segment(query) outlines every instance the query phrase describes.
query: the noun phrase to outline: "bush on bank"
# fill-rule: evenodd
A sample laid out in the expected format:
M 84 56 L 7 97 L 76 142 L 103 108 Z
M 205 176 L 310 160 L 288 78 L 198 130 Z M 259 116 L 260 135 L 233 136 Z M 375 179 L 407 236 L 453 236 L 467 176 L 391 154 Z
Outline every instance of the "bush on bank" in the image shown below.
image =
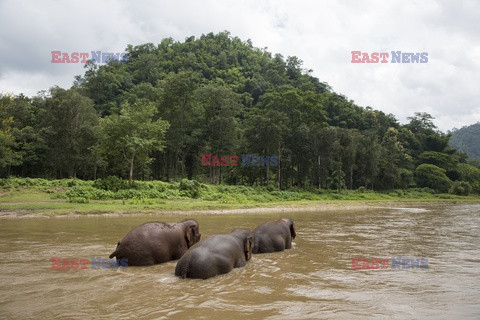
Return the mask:
M 449 194 L 436 194 L 434 190 L 429 188 L 400 189 L 382 193 L 367 190 L 362 187 L 356 190 L 345 190 L 341 191 L 333 190 L 293 188 L 289 190 L 279 190 L 271 187 L 218 185 L 203 184 L 197 181 L 184 179 L 179 182 L 145 181 L 135 181 L 131 187 L 127 181 L 116 177 L 108 177 L 94 181 L 85 181 L 77 179 L 50 180 L 38 178 L 14 178 L 0 179 L 0 188 L 7 190 L 15 190 L 27 188 L 49 193 L 52 198 L 63 199 L 75 203 L 87 203 L 92 200 L 133 200 L 144 201 L 150 199 L 170 200 L 199 199 L 206 201 L 214 201 L 222 203 L 245 203 L 287 201 L 332 200 L 374 200 L 403 198 L 422 199 L 437 198 L 446 199 L 469 195 L 472 191 L 470 184 L 463 182 L 454 182 L 450 188 Z

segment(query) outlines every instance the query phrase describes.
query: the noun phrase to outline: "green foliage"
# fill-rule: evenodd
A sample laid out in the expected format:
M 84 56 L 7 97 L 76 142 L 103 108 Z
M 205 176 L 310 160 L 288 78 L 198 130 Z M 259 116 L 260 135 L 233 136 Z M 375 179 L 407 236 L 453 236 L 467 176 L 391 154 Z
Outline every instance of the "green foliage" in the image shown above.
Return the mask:
M 452 185 L 449 190 L 449 193 L 462 196 L 466 196 L 470 194 L 472 190 L 472 185 L 471 187 L 470 183 L 463 181 L 454 181 L 452 184 Z
M 116 192 L 120 190 L 127 189 L 129 188 L 128 182 L 122 179 L 115 176 L 110 176 L 104 179 L 100 179 L 96 180 L 93 184 L 93 187 L 100 189 Z
M 91 194 L 84 189 L 82 188 L 73 188 L 75 189 L 68 190 L 66 194 L 67 197 L 69 202 L 76 203 L 88 203 L 91 197 Z
M 330 189 L 335 190 L 336 188 L 339 192 L 340 191 L 346 187 L 345 180 L 345 173 L 341 170 L 336 170 L 331 173 L 331 174 L 329 178 L 329 183 Z
M 472 188 L 472 192 L 477 193 L 475 194 L 480 194 L 480 168 L 478 168 L 469 164 L 463 163 L 462 163 L 458 165 L 458 170 L 460 174 L 461 180 L 468 182 L 471 186 Z
M 106 200 L 115 198 L 115 194 L 110 191 L 99 189 L 94 188 L 89 186 L 81 186 L 75 187 L 66 191 L 66 195 L 67 199 L 71 202 L 80 202 L 76 199 L 86 199 L 87 203 L 90 200 Z
M 451 170 L 456 166 L 456 162 L 451 155 L 445 153 L 432 151 L 426 151 L 421 154 L 420 153 L 419 160 L 423 163 L 432 164 L 437 166 L 446 170 Z
M 66 188 L 74 186 L 89 186 L 93 183 L 91 181 L 87 181 L 76 179 L 70 179 L 52 180 L 37 178 L 12 178 L 0 178 L 0 187 L 7 189 L 14 188 L 12 189 L 23 188 L 34 188 L 42 190 L 48 190 L 52 188 L 59 189 Z
M 66 173 L 70 177 L 75 177 L 78 169 L 88 157 L 88 149 L 96 140 L 94 128 L 98 122 L 98 118 L 92 100 L 84 96 L 77 90 L 72 89 L 66 90 L 54 86 L 50 91 L 51 97 L 43 110 L 40 111 L 38 117 L 39 121 L 38 125 L 41 138 L 45 143 L 46 166 L 51 167 L 57 176 L 62 176 Z
M 253 47 L 251 41 L 244 41 L 225 32 L 205 34 L 198 38 L 190 37 L 183 41 L 164 39 L 158 44 L 149 43 L 127 47 L 128 61 L 98 65 L 90 62 L 86 64 L 85 74 L 76 78 L 73 87 L 68 90 L 54 87 L 34 97 L 0 95 L 0 176 L 61 178 L 65 177 L 97 180 L 84 183 L 74 180 L 62 188 L 78 188 L 79 195 L 72 191 L 69 198 L 73 201 L 100 199 L 118 199 L 141 202 L 147 199 L 197 198 L 208 197 L 226 202 L 275 201 L 279 199 L 308 199 L 323 196 L 333 190 L 332 197 L 343 199 L 358 196 L 368 200 L 370 190 L 383 191 L 396 195 L 417 185 L 434 188 L 439 192 L 447 192 L 451 181 L 467 181 L 476 193 L 480 193 L 480 179 L 470 167 L 465 167 L 466 155 L 448 146 L 450 135 L 437 131 L 431 114 L 419 112 L 410 117 L 408 124 L 400 125 L 393 115 L 358 105 L 307 72 L 298 56 L 286 57 Z M 278 156 L 278 166 L 248 167 L 201 167 L 201 154 Z M 215 189 L 205 193 L 209 186 L 201 183 L 247 187 L 252 189 Z M 433 165 L 446 171 L 442 172 L 422 165 Z M 363 187 L 365 192 L 349 192 Z M 173 181 L 162 185 L 158 180 Z M 44 185 L 51 191 L 56 187 Z M 120 178 L 128 178 L 128 185 Z
M 160 119 L 154 120 L 153 119 L 157 112 L 155 106 L 151 103 L 139 102 L 133 105 L 126 103 L 123 104 L 119 115 L 115 114 L 105 118 L 101 121 L 99 129 L 99 134 L 101 138 L 99 142 L 99 148 L 105 156 L 115 158 L 123 158 L 129 170 L 129 183 L 131 186 L 133 179 L 133 173 L 135 161 L 143 161 L 145 164 L 150 162 L 149 154 L 153 151 L 161 151 L 164 147 L 164 140 L 165 132 L 169 127 L 169 123 Z
M 154 181 L 137 181 L 132 188 L 119 190 L 115 192 L 93 187 L 94 181 L 85 181 L 74 179 L 51 180 L 23 178 L 11 178 L 9 179 L 0 179 L 0 205 L 3 209 L 12 210 L 21 209 L 50 214 L 76 212 L 89 212 L 93 213 L 123 211 L 136 212 L 141 211 L 176 210 L 250 207 L 261 205 L 273 205 L 293 202 L 297 205 L 311 201 L 352 200 L 359 201 L 376 201 L 380 200 L 397 201 L 403 199 L 409 201 L 415 200 L 454 199 L 478 200 L 478 197 L 459 195 L 468 192 L 468 185 L 455 182 L 449 194 L 434 194 L 435 190 L 428 188 L 418 188 L 392 191 L 385 193 L 381 193 L 361 188 L 354 191 L 344 190 L 340 192 L 313 188 L 307 190 L 303 188 L 293 187 L 287 190 L 271 189 L 261 186 L 253 187 L 247 186 L 217 185 L 203 184 L 196 181 L 183 180 L 183 183 Z M 200 191 L 198 197 L 192 197 L 196 189 Z
M 451 180 L 445 174 L 446 170 L 437 166 L 430 164 L 420 164 L 415 170 L 415 175 L 416 181 L 418 186 L 423 187 L 427 187 L 436 190 L 436 191 L 446 193 L 449 189 L 451 184 Z
M 476 122 L 478 123 L 468 126 L 462 127 L 461 129 L 455 130 L 451 133 L 450 145 L 459 150 L 465 152 L 474 159 L 480 160 L 480 122 Z
M 126 189 L 124 190 L 120 190 L 114 195 L 115 199 L 135 199 L 146 198 L 144 199 L 151 198 L 163 198 L 160 192 L 154 189 L 137 190 L 133 189 Z
M 413 117 L 409 117 L 406 119 L 410 120 L 410 124 L 409 122 L 408 127 L 413 133 L 431 133 L 436 127 L 433 122 L 433 118 L 430 114 L 423 112 L 416 112 L 414 116 Z
M 7 96 L 0 96 L 0 169 L 6 168 L 6 167 L 17 164 L 20 160 L 20 155 L 14 152 L 15 141 L 14 137 L 12 133 L 12 129 L 14 121 L 14 117 L 8 113 L 8 109 L 14 105 L 14 100 L 12 96 L 5 95 Z
M 194 180 L 182 179 L 180 182 L 179 188 L 180 192 L 180 195 L 187 197 L 193 198 L 197 198 L 200 196 L 201 192 L 201 185 L 198 181 Z

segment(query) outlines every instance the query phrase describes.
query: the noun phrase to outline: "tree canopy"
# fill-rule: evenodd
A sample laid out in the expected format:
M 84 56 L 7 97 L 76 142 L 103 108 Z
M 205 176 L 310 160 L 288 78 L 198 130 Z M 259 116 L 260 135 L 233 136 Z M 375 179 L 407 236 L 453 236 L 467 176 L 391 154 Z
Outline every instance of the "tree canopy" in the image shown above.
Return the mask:
M 53 88 L 34 97 L 0 95 L 0 176 L 75 177 L 86 179 L 111 176 L 133 179 L 179 180 L 186 178 L 204 182 L 266 186 L 280 188 L 365 189 L 386 190 L 419 187 L 427 187 L 444 192 L 454 181 L 463 181 L 477 192 L 479 183 L 468 174 L 478 169 L 469 163 L 466 155 L 449 146 L 450 135 L 437 130 L 432 116 L 426 113 L 416 113 L 409 118 L 409 123 L 401 125 L 394 116 L 372 108 L 359 106 L 304 69 L 298 57 L 286 57 L 253 47 L 249 40 L 244 41 L 225 32 L 207 34 L 178 41 L 168 38 L 157 44 L 149 43 L 136 46 L 127 45 L 128 60 L 99 65 L 90 61 L 85 66 L 85 74 L 77 77 L 70 89 Z M 236 165 L 202 167 L 201 154 L 242 156 L 242 154 L 279 157 L 277 165 L 246 166 Z

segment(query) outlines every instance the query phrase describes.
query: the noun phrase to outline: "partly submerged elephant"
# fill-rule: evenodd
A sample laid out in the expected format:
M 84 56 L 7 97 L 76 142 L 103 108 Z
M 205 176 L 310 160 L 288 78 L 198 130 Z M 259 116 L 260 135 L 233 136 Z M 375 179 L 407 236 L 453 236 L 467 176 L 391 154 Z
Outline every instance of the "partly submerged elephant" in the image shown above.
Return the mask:
M 233 268 L 244 267 L 247 261 L 251 259 L 253 243 L 252 234 L 249 230 L 239 229 L 235 229 L 229 234 L 221 234 L 212 236 L 190 248 L 187 252 L 177 263 L 175 270 L 175 275 L 184 278 L 188 278 L 205 279 L 230 272 Z
M 118 244 L 116 249 L 110 256 L 110 258 L 116 257 L 117 261 L 127 258 L 128 266 L 144 266 L 157 264 L 181 258 L 187 250 L 200 240 L 201 235 L 199 231 L 199 226 L 196 220 L 185 220 L 178 223 L 151 222 L 140 225 L 131 230 Z
M 253 230 L 254 247 L 253 252 L 254 254 L 261 253 L 266 253 L 280 251 L 291 248 L 293 239 L 295 239 L 296 235 L 294 223 L 292 219 L 282 218 L 276 221 L 267 222 L 259 226 Z

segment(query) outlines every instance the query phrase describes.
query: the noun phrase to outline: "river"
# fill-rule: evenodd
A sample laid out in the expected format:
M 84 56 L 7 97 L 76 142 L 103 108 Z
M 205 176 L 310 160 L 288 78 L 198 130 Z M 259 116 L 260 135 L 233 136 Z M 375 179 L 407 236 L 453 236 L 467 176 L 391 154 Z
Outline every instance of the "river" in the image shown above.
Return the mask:
M 94 217 L 0 220 L 0 319 L 78 318 L 119 319 L 363 319 L 367 318 L 398 319 L 480 319 L 480 204 L 420 206 L 416 208 L 382 208 L 359 211 L 340 211 L 212 215 L 192 216 L 199 222 L 202 238 L 218 233 L 227 233 L 234 228 L 253 228 L 263 222 L 285 216 L 295 219 L 297 235 L 292 249 L 278 253 L 255 255 L 245 268 L 234 269 L 231 273 L 206 280 L 179 279 L 173 275 L 176 261 L 149 267 L 132 267 L 114 270 L 93 268 L 91 258 L 107 258 L 121 238 L 133 227 L 148 221 L 180 221 L 186 217 L 141 215 L 113 217 L 104 216 Z M 52 257 L 88 259 L 87 269 L 63 270 L 52 269 Z M 419 265 L 402 265 L 397 263 L 403 259 L 422 259 Z M 364 265 L 362 261 L 351 264 L 354 257 L 368 260 L 370 269 L 355 269 Z M 389 259 L 383 265 L 375 264 L 374 259 Z

